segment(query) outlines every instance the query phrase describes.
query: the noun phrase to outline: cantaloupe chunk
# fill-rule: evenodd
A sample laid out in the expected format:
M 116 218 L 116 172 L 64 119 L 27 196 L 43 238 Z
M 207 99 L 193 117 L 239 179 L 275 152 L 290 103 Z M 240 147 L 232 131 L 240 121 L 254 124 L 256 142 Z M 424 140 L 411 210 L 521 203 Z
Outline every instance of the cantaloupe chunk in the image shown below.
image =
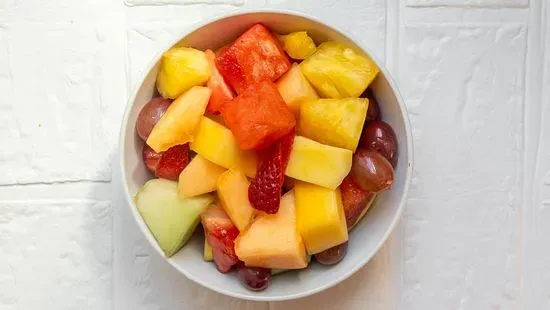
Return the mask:
M 229 129 L 207 117 L 202 117 L 193 140 L 190 144 L 190 149 L 213 163 L 227 169 L 242 167 L 243 172 L 249 177 L 254 177 L 256 173 L 256 164 L 257 158 L 255 153 L 247 151 L 240 150 L 236 140 Z
M 211 91 L 208 87 L 195 86 L 180 96 L 171 104 L 158 122 L 153 128 L 147 140 L 147 144 L 157 153 L 165 151 L 174 146 L 184 144 L 192 141 L 200 121 L 204 113 L 210 97 Z
M 296 215 L 294 199 L 294 194 L 291 190 L 281 198 L 281 203 L 278 213 L 274 214 L 261 214 L 251 225 L 248 230 L 238 236 L 235 242 L 235 251 L 240 260 L 244 262 L 246 266 L 251 266 L 278 269 L 299 269 L 307 267 L 307 258 L 305 248 L 296 226 Z
M 345 216 L 339 189 L 330 189 L 303 182 L 296 182 L 294 189 L 295 196 L 297 223 L 298 230 L 303 239 L 306 249 L 309 254 L 315 254 L 342 243 L 348 240 L 348 233 Z
M 311 85 L 303 75 L 299 66 L 295 62 L 289 71 L 278 80 L 276 84 L 279 92 L 293 114 L 298 118 L 300 114 L 300 107 L 302 103 L 311 100 L 316 101 L 319 97 Z
M 178 192 L 180 198 L 184 198 L 196 196 L 215 191 L 218 177 L 228 170 L 209 161 L 200 155 L 198 153 L 179 175 Z
M 351 169 L 353 153 L 349 150 L 325 145 L 301 136 L 296 136 L 294 142 L 285 174 L 289 177 L 332 189 L 336 189 L 342 182 Z
M 225 172 L 218 178 L 217 185 L 217 192 L 221 206 L 228 215 L 233 223 L 238 228 L 240 232 L 244 231 L 250 224 L 255 214 L 254 209 L 250 203 L 248 197 L 248 188 L 250 184 L 244 173 L 242 171 L 232 169 Z

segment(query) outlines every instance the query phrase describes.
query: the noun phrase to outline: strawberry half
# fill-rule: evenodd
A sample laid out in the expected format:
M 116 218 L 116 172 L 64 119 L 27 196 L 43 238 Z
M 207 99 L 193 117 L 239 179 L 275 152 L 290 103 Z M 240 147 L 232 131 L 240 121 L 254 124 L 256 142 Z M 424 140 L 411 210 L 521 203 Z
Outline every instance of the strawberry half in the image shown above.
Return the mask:
M 189 163 L 189 146 L 190 145 L 186 144 L 174 146 L 162 153 L 162 155 L 156 166 L 155 173 L 157 177 L 176 181 L 179 177 L 179 175 Z
M 274 214 L 278 212 L 282 191 L 282 186 L 284 182 L 284 173 L 289 159 L 292 146 L 294 139 L 294 132 L 289 133 L 260 154 L 260 160 L 256 176 L 251 182 L 248 191 L 249 200 L 254 208 L 269 214 Z
M 239 262 L 239 260 L 234 249 L 234 242 L 239 233 L 238 230 L 224 211 L 219 207 L 209 207 L 201 215 L 201 221 L 205 231 L 207 240 L 211 247 L 215 263 L 218 270 L 223 273 L 229 272 L 233 266 Z

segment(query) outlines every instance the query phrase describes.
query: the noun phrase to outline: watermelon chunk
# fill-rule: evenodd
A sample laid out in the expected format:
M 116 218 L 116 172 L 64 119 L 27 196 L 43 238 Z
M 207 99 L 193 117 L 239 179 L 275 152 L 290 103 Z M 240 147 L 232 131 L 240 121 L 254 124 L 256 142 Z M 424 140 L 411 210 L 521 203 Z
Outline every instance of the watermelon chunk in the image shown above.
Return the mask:
M 241 149 L 246 150 L 261 150 L 270 146 L 271 144 L 292 131 L 295 127 L 296 123 L 294 116 L 285 103 L 273 82 L 264 82 L 263 83 L 251 85 L 247 90 L 231 100 L 226 102 L 222 109 L 221 113 L 225 123 L 233 133 Z
M 216 59 L 216 64 L 218 69 L 226 80 L 238 94 L 242 93 L 249 85 L 265 81 L 273 82 L 289 70 L 291 65 L 288 57 L 279 42 L 265 26 L 261 24 L 256 24 L 240 36 L 236 41 L 226 48 L 222 49 Z
M 205 53 L 212 68 L 212 73 L 206 85 L 211 89 L 211 94 L 207 108 L 207 111 L 214 114 L 218 114 L 222 105 L 223 105 L 225 101 L 232 99 L 235 95 L 220 73 L 216 66 L 215 61 L 216 56 L 212 50 L 206 50 Z

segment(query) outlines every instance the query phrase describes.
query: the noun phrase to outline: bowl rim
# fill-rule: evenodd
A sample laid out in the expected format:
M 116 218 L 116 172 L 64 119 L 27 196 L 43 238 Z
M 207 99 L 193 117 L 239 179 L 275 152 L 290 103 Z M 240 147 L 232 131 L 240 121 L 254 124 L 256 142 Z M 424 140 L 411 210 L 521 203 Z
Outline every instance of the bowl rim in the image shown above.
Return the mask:
M 393 78 L 387 69 L 365 44 L 352 35 L 343 31 L 336 26 L 323 21 L 316 17 L 298 10 L 266 8 L 249 8 L 245 9 L 237 9 L 227 12 L 221 13 L 185 27 L 171 40 L 163 45 L 148 63 L 144 70 L 139 72 L 139 80 L 134 82 L 125 108 L 123 120 L 120 129 L 118 145 L 119 151 L 119 171 L 127 205 L 131 210 L 134 219 L 140 230 L 158 254 L 172 267 L 189 279 L 206 288 L 224 295 L 244 300 L 257 301 L 284 301 L 302 298 L 316 294 L 335 286 L 348 278 L 368 263 L 384 244 L 401 219 L 411 183 L 413 170 L 414 152 L 411 126 L 406 106 Z M 126 181 L 125 153 L 124 149 L 129 116 L 139 89 L 164 52 L 192 33 L 205 26 L 224 19 L 245 15 L 263 13 L 282 14 L 304 18 L 320 24 L 345 37 L 356 44 L 378 65 L 380 70 L 384 75 L 397 100 L 404 125 L 408 149 L 407 154 L 408 161 L 406 167 L 405 180 L 402 197 L 399 202 L 397 211 L 382 237 L 371 253 L 363 258 L 359 263 L 344 272 L 328 283 L 322 284 L 315 288 L 300 292 L 275 296 L 247 295 L 232 291 L 210 286 L 207 281 L 190 274 L 164 255 L 159 247 L 154 244 L 155 240 L 140 222 L 140 216 L 134 206 L 134 200 Z

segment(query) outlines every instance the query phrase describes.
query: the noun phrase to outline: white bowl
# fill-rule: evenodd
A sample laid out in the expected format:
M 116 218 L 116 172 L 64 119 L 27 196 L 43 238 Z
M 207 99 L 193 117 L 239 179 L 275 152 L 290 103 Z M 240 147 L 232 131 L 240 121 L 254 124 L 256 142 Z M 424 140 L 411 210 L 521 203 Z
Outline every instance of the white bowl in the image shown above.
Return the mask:
M 241 33 L 254 23 L 261 22 L 276 32 L 283 33 L 305 29 L 317 43 L 329 40 L 333 40 L 345 43 L 373 58 L 381 68 L 381 72 L 373 83 L 374 94 L 380 105 L 384 121 L 392 126 L 398 138 L 399 156 L 393 188 L 379 196 L 375 204 L 350 234 L 348 253 L 338 265 L 325 267 L 315 263 L 306 269 L 282 274 L 274 277 L 269 287 L 264 292 L 252 292 L 241 285 L 234 274 L 222 274 L 217 271 L 213 263 L 207 263 L 202 260 L 203 246 L 203 237 L 198 233 L 178 254 L 165 260 L 175 268 L 174 272 L 180 272 L 188 278 L 210 289 L 223 294 L 243 299 L 267 301 L 276 301 L 300 298 L 319 292 L 337 284 L 347 278 L 367 263 L 379 249 L 386 240 L 402 214 L 411 177 L 413 163 L 411 130 L 405 106 L 393 81 L 388 73 L 367 47 L 332 27 L 306 14 L 287 11 L 263 10 L 233 12 L 186 29 L 169 45 L 160 47 L 157 55 L 144 72 L 143 77 L 129 101 L 121 129 L 120 142 L 121 153 L 120 161 L 126 198 L 135 219 L 146 238 L 161 256 L 165 257 L 134 205 L 133 197 L 139 189 L 151 176 L 147 171 L 142 161 L 141 149 L 143 144 L 135 131 L 135 123 L 140 109 L 151 99 L 155 92 L 155 81 L 158 69 L 158 61 L 164 51 L 175 45 L 191 46 L 200 49 L 215 49 L 233 41 Z

